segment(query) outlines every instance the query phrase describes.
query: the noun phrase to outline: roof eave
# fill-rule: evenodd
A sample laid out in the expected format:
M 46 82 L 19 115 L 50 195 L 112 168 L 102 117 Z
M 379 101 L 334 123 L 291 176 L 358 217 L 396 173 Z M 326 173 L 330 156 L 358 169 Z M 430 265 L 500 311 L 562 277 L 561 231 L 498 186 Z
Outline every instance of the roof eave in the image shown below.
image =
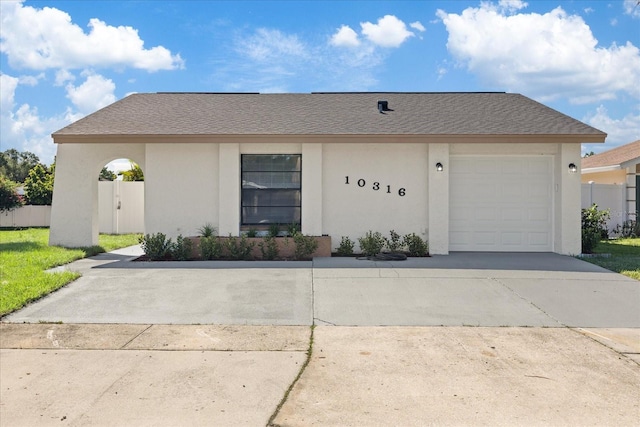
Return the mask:
M 55 144 L 74 143 L 90 144 L 96 143 L 174 143 L 178 142 L 201 143 L 240 142 L 244 143 L 259 142 L 321 142 L 325 143 L 338 142 L 365 142 L 388 143 L 392 142 L 419 143 L 604 143 L 607 134 L 507 134 L 503 135 L 481 134 L 177 134 L 173 135 L 165 134 L 74 134 L 54 133 L 52 136 Z

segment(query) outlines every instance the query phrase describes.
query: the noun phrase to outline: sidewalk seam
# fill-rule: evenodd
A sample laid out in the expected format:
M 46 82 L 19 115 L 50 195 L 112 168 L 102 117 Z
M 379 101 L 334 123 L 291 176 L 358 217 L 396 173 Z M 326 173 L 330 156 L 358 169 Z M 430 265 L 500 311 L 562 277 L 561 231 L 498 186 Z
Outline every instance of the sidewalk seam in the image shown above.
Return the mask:
M 286 391 L 283 397 L 275 409 L 273 413 L 267 422 L 266 427 L 280 427 L 280 425 L 274 423 L 274 421 L 280 412 L 282 408 L 287 401 L 290 394 L 297 383 L 300 379 L 310 362 L 312 357 L 314 340 L 314 333 L 315 325 L 310 326 L 310 333 L 309 346 L 307 352 L 307 356 L 299 371 L 297 375 Z
M 135 336 L 132 338 L 122 346 L 121 345 L 120 350 L 124 350 L 127 346 L 139 337 L 145 332 L 149 330 L 152 326 L 155 326 L 152 324 L 150 325 Z
M 521 295 L 504 283 L 497 278 L 491 277 L 490 279 L 496 282 L 508 290 L 519 298 L 535 308 L 554 321 L 561 327 L 568 328 L 568 326 L 560 321 L 560 320 L 551 315 L 531 301 Z

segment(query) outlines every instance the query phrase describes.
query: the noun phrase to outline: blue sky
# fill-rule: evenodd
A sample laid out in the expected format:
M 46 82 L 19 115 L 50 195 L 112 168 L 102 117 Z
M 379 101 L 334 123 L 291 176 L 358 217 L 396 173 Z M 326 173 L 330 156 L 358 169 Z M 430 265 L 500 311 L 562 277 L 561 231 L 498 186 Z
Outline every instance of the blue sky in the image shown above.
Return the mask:
M 56 150 L 49 134 L 131 93 L 167 91 L 231 92 L 392 91 L 504 91 L 521 93 L 608 133 L 607 144 L 583 146 L 583 151 L 599 152 L 640 139 L 640 6 L 636 0 L 586 1 L 310 1 L 28 1 L 1 0 L 0 5 L 0 65 L 1 151 L 11 148 L 36 153 L 44 163 L 51 164 Z

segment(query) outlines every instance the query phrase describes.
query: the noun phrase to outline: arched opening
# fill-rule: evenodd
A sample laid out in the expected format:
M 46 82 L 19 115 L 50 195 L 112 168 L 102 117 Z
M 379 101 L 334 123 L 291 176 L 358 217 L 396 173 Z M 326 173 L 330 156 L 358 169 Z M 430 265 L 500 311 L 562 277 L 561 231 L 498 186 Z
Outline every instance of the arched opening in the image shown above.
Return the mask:
M 106 234 L 117 234 L 144 233 L 145 228 L 144 221 L 144 189 L 144 174 L 141 166 L 133 160 L 125 158 L 118 158 L 110 161 L 102 166 L 98 177 L 98 210 L 99 232 Z

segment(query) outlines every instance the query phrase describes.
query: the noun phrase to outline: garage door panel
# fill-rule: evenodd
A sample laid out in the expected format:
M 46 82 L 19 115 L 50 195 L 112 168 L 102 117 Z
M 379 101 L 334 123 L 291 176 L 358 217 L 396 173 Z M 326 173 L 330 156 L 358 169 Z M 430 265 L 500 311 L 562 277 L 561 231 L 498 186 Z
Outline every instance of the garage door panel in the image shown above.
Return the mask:
M 552 251 L 552 157 L 529 156 L 477 157 L 469 156 L 451 156 L 450 185 L 450 251 Z

